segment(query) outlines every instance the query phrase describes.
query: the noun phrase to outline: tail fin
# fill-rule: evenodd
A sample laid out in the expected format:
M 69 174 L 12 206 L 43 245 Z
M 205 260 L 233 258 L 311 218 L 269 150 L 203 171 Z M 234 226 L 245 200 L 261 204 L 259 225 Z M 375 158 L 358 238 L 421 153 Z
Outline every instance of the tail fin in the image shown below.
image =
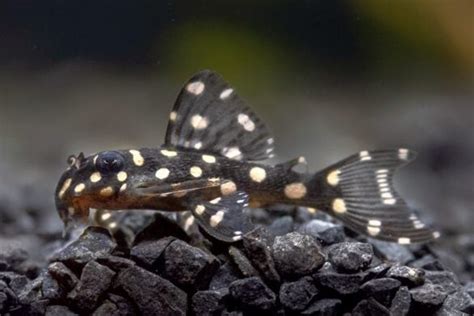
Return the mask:
M 417 216 L 408 206 L 395 190 L 392 183 L 393 176 L 396 169 L 414 159 L 417 154 L 407 149 L 400 149 L 396 150 L 364 151 L 347 158 L 317 173 L 306 184 L 308 191 L 307 202 L 341 220 L 346 226 L 355 231 L 378 239 L 397 242 L 401 244 L 408 244 L 418 242 L 426 242 L 439 237 L 439 232 L 434 231 L 421 222 Z M 314 191 L 315 196 L 311 196 Z

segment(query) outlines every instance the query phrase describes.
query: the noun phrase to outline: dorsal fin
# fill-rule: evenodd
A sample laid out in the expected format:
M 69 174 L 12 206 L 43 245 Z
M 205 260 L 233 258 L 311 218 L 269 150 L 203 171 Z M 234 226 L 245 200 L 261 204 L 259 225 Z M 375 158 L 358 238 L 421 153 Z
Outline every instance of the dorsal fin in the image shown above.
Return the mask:
M 257 116 L 225 81 L 216 73 L 205 69 L 193 76 L 186 84 L 181 91 L 170 115 L 165 141 L 165 145 L 179 148 L 193 149 L 224 156 L 231 159 L 242 160 L 262 160 L 272 157 L 273 147 L 273 138 L 263 121 Z

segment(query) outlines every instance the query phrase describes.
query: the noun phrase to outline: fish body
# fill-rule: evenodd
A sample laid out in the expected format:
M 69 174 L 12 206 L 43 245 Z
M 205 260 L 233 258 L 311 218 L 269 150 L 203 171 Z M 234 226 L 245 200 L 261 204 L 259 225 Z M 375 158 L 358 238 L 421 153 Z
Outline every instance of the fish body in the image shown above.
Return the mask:
M 225 242 L 236 241 L 255 228 L 243 210 L 249 207 L 258 207 L 279 203 L 314 207 L 330 214 L 355 231 L 380 239 L 398 242 L 404 244 L 429 241 L 440 236 L 438 232 L 432 230 L 419 220 L 393 188 L 392 180 L 395 169 L 414 159 L 415 153 L 406 149 L 362 151 L 343 160 L 317 173 L 299 172 L 296 167 L 305 163 L 303 156 L 274 166 L 260 162 L 273 156 L 274 140 L 267 127 L 226 82 L 217 74 L 211 71 L 202 71 L 191 78 L 183 88 L 169 117 L 169 122 L 164 145 L 160 147 L 105 151 L 86 157 L 82 154 L 70 157 L 68 168 L 59 181 L 55 195 L 57 209 L 64 222 L 69 223 L 86 219 L 91 208 L 113 210 L 140 209 L 153 209 L 167 211 L 179 211 L 190 210 L 202 229 L 212 236 Z

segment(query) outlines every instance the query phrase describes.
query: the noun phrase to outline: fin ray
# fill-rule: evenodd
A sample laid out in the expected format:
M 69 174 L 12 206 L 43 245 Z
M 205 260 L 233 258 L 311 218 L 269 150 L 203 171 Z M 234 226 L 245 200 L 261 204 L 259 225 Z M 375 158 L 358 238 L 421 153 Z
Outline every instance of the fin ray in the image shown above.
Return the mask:
M 146 196 L 160 196 L 165 197 L 172 194 L 185 194 L 196 191 L 210 189 L 219 187 L 223 182 L 222 180 L 218 179 L 213 180 L 207 179 L 199 179 L 197 180 L 190 180 L 178 183 L 174 183 L 170 184 L 159 181 L 150 181 L 149 183 L 143 184 L 139 187 L 135 189 L 139 195 Z

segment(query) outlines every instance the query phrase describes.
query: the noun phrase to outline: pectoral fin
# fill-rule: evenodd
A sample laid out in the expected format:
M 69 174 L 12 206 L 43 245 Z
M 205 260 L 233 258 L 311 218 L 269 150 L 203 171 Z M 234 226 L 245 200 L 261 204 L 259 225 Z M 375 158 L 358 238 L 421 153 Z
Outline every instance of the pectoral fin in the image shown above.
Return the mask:
M 248 205 L 248 195 L 244 192 L 237 192 L 230 195 L 219 197 L 207 202 L 190 201 L 189 206 L 199 225 L 210 235 L 224 242 L 234 242 L 240 240 L 242 236 L 254 229 L 254 225 L 250 221 L 244 210 Z
M 172 195 L 179 197 L 184 196 L 189 193 L 197 191 L 206 191 L 207 195 L 213 195 L 212 193 L 214 192 L 214 196 L 218 195 L 219 190 L 220 186 L 224 181 L 217 178 L 215 179 L 204 179 L 192 180 L 176 183 L 150 182 L 142 184 L 135 189 L 138 195 L 150 197 L 166 197 Z

